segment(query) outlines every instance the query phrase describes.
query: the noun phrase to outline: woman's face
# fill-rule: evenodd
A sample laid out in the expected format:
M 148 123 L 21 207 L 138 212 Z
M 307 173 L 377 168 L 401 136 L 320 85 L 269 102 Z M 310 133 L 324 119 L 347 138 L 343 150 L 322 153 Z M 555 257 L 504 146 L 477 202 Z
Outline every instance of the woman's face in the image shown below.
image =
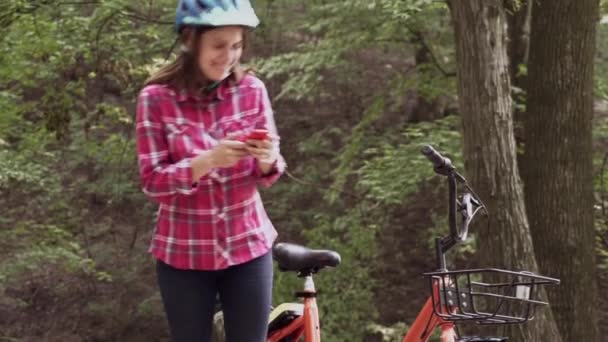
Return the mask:
M 200 69 L 205 77 L 212 81 L 218 81 L 227 77 L 230 73 L 232 68 L 238 63 L 243 51 L 243 28 L 238 26 L 225 26 L 206 31 L 200 36 L 198 60 Z

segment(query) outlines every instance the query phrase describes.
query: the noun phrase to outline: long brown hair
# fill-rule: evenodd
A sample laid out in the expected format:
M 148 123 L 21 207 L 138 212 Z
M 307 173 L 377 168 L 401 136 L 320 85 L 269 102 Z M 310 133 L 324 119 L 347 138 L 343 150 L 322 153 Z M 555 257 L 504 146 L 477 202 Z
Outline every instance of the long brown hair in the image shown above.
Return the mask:
M 205 79 L 199 68 L 198 64 L 201 36 L 206 32 L 216 27 L 186 27 L 180 33 L 178 38 L 184 46 L 179 52 L 175 60 L 163 66 L 155 72 L 145 81 L 144 86 L 155 84 L 160 84 L 167 85 L 175 89 L 182 89 L 192 91 L 198 91 L 205 86 L 209 85 L 210 81 Z M 239 62 L 237 63 L 229 77 L 230 81 L 240 82 L 245 73 L 252 71 L 243 69 Z M 248 34 L 249 30 L 243 27 L 243 49 L 247 48 Z

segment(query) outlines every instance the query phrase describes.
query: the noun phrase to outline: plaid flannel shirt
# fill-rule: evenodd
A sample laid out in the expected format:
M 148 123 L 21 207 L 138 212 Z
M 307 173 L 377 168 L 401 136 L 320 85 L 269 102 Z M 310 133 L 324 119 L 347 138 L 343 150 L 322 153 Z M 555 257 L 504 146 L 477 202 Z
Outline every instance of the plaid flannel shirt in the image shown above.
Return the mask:
M 234 167 L 213 169 L 199 179 L 193 179 L 191 160 L 201 152 L 213 148 L 219 140 L 230 134 L 242 136 L 256 129 L 265 129 L 278 136 L 267 91 L 262 81 L 251 75 L 246 75 L 238 85 L 223 81 L 211 94 L 202 95 L 184 91 L 177 91 L 165 85 L 150 85 L 141 90 L 138 98 L 136 128 L 138 159 L 141 183 L 145 194 L 160 204 L 154 233 L 149 250 L 155 257 L 174 267 L 182 269 L 217 270 L 249 261 L 268 252 L 277 234 L 264 209 L 257 185 L 269 186 L 277 180 L 285 169 L 284 159 L 280 156 L 269 173 L 262 175 L 253 156 L 244 157 Z

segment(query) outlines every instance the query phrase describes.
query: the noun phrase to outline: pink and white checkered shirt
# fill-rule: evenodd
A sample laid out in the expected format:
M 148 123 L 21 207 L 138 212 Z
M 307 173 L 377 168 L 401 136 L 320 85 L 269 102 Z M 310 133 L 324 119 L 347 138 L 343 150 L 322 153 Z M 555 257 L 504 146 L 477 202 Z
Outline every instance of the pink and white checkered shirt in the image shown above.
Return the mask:
M 156 257 L 166 263 L 180 269 L 217 270 L 249 261 L 268 252 L 277 234 L 264 209 L 257 185 L 269 186 L 277 180 L 285 169 L 284 159 L 280 156 L 270 173 L 262 175 L 253 157 L 244 157 L 235 167 L 214 169 L 199 179 L 193 179 L 191 160 L 202 151 L 209 150 L 228 134 L 245 135 L 256 129 L 266 129 L 278 136 L 267 91 L 262 81 L 251 75 L 246 75 L 238 85 L 224 81 L 208 95 L 200 95 L 185 91 L 177 91 L 165 85 L 149 85 L 140 92 L 137 105 L 136 136 L 140 176 L 144 193 L 160 204 L 155 231 L 149 251 Z

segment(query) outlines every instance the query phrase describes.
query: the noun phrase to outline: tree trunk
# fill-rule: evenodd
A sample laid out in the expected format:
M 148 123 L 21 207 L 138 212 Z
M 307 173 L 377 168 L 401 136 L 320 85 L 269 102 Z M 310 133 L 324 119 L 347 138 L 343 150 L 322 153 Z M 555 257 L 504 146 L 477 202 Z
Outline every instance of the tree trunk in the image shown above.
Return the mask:
M 501 1 L 479 0 L 450 0 L 450 6 L 455 33 L 457 63 L 459 106 L 463 121 L 465 169 L 471 183 L 485 201 L 489 211 L 490 229 L 477 225 L 479 241 L 478 249 L 480 260 L 484 261 L 484 266 L 536 272 L 537 268 L 528 223 L 525 213 L 524 198 L 516 160 L 510 91 L 510 85 L 506 41 L 506 22 L 504 8 Z M 549 310 L 540 308 L 537 313 L 536 319 L 527 324 L 502 326 L 499 333 L 509 335 L 512 341 L 532 342 L 541 341 L 561 341 L 557 328 Z
M 549 289 L 548 293 L 554 315 L 565 341 L 599 341 L 597 330 L 596 311 L 597 299 L 594 244 L 592 139 L 594 54 L 595 50 L 595 31 L 599 15 L 598 0 L 554 0 L 534 2 L 528 79 L 533 81 L 528 84 L 528 107 L 524 122 L 525 134 L 525 149 L 522 175 L 526 186 L 526 200 L 536 255 L 542 272 L 562 279 L 561 286 Z

